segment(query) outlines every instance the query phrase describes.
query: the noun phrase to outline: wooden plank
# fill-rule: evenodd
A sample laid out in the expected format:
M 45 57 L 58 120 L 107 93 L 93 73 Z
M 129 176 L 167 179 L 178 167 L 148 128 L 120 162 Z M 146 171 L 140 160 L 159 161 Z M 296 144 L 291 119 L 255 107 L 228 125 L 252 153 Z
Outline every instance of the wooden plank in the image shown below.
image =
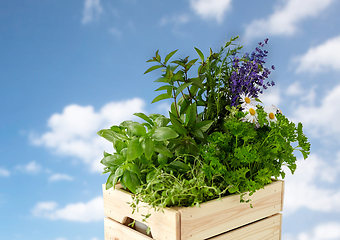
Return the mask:
M 232 195 L 222 198 L 223 201 L 215 200 L 203 203 L 199 207 L 181 207 L 165 208 L 163 212 L 150 210 L 147 204 L 140 203 L 140 210 L 132 215 L 132 210 L 127 202 L 131 202 L 131 198 L 132 194 L 125 191 L 118 184 L 115 190 L 111 189 L 107 190 L 103 184 L 104 206 L 104 214 L 120 223 L 124 224 L 128 217 L 142 223 L 143 215 L 150 213 L 152 214 L 148 220 L 153 238 L 159 240 L 188 240 L 206 239 L 245 225 L 275 214 L 282 211 L 284 182 L 280 180 L 276 180 L 251 196 L 253 208 L 250 208 L 250 203 L 239 203 L 240 198 L 239 195 Z
M 139 205 L 140 208 L 139 211 L 132 214 L 132 210 L 128 202 L 132 202 L 132 194 L 125 191 L 120 187 L 122 186 L 117 185 L 115 190 L 112 188 L 108 190 L 105 189 L 105 184 L 103 184 L 104 208 L 104 214 L 110 218 L 120 223 L 124 224 L 128 217 L 137 221 L 142 222 L 144 217 L 142 216 L 151 213 L 151 215 L 148 219 L 148 223 L 153 237 L 158 240 L 180 240 L 180 223 L 179 212 L 170 208 L 166 208 L 162 211 L 155 211 L 149 208 L 147 204 L 141 202 Z
M 253 208 L 250 208 L 249 203 L 239 203 L 240 198 L 239 195 L 232 195 L 222 198 L 222 201 L 214 200 L 200 204 L 200 208 L 194 207 L 180 208 L 179 210 L 181 217 L 181 240 L 205 239 L 239 227 L 244 225 L 275 214 L 282 210 L 282 196 L 283 181 L 275 181 L 267 186 L 259 191 L 258 191 L 251 196 Z
M 104 217 L 104 222 L 105 240 L 152 240 L 152 238 L 151 238 L 120 223 L 116 221 L 106 217 L 105 219 Z
M 245 226 L 231 231 L 221 235 L 214 237 L 208 239 L 210 240 L 280 240 L 281 238 L 282 214 L 275 214 L 275 215 Z

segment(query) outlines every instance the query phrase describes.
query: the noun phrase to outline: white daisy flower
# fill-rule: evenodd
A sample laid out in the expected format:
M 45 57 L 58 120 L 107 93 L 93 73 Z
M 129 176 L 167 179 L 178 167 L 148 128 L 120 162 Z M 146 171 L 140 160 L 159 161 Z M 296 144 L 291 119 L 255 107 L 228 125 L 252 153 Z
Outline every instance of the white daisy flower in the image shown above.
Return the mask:
M 243 108 L 247 105 L 256 105 L 256 99 L 248 96 L 247 94 L 243 93 L 239 96 L 240 104 L 241 102 L 241 107 L 243 107 Z
M 281 113 L 282 115 L 282 112 L 278 107 L 273 104 L 272 103 L 272 108 L 273 106 L 276 110 L 276 113 Z
M 243 107 L 243 112 L 247 113 L 247 114 L 244 119 L 249 122 L 253 123 L 257 123 L 258 118 L 256 117 L 258 116 L 256 111 L 257 109 L 258 108 L 254 105 L 248 104 Z
M 275 114 L 276 114 L 278 110 L 281 111 L 274 105 L 270 106 L 264 107 L 264 110 L 267 114 L 266 120 L 267 119 L 269 123 L 274 122 L 278 121 L 277 120 Z

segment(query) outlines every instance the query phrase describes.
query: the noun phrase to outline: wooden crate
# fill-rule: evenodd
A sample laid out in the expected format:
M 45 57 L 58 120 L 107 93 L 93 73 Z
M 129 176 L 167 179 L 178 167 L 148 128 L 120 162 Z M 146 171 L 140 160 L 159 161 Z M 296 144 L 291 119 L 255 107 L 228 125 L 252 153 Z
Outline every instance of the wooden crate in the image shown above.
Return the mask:
M 132 215 L 132 210 L 127 202 L 131 202 L 131 193 L 126 192 L 118 184 L 115 189 L 106 190 L 103 184 L 104 206 L 104 214 L 109 217 L 105 219 L 105 240 L 149 240 L 154 239 L 159 240 L 196 240 L 211 239 L 215 240 L 230 239 L 280 239 L 281 219 L 281 215 L 276 213 L 282 212 L 283 201 L 284 181 L 277 180 L 268 185 L 251 196 L 253 208 L 250 208 L 249 203 L 239 203 L 240 198 L 239 195 L 232 195 L 224 197 L 220 200 L 214 200 L 203 203 L 198 207 L 176 207 L 164 209 L 164 212 L 150 210 L 151 216 L 148 220 L 153 239 L 127 226 L 126 226 L 132 218 L 142 223 L 143 215 L 148 214 L 148 208 L 146 203 L 140 203 L 140 210 Z

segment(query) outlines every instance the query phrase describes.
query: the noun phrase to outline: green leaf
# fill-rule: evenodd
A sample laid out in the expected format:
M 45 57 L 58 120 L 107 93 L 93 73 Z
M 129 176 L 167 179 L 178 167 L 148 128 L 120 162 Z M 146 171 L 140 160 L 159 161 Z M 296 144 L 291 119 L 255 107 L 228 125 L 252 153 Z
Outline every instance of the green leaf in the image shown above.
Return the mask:
M 140 181 L 136 173 L 132 172 L 128 170 L 126 171 L 125 171 L 122 177 L 122 181 L 125 185 L 132 193 L 136 193 L 136 190 L 139 185 L 140 187 Z
M 124 148 L 120 151 L 120 154 L 124 156 L 126 159 L 127 155 L 127 148 L 128 147 Z
M 198 48 L 194 47 L 194 48 L 198 54 L 200 58 L 202 61 L 203 63 L 204 61 L 204 55 L 203 54 Z
M 165 57 L 164 64 L 165 66 L 168 61 L 178 50 L 175 50 L 171 52 Z
M 172 90 L 174 87 L 175 86 L 168 85 L 164 85 L 160 87 L 155 90 L 155 91 L 159 91 L 166 90 L 169 95 L 170 95 Z
M 146 70 L 144 73 L 145 74 L 157 69 L 163 67 L 162 65 L 157 65 L 153 66 Z
M 161 58 L 159 54 L 158 55 L 159 50 L 157 50 L 155 54 L 155 57 L 158 62 L 161 62 Z
M 197 93 L 199 88 L 197 87 L 199 86 L 193 85 L 190 87 L 190 92 L 192 96 L 195 96 Z
M 158 156 L 157 160 L 158 158 L 158 162 L 160 165 L 164 165 L 167 164 L 168 158 L 167 156 L 161 153 L 160 154 L 159 152 Z
M 138 136 L 142 136 L 146 134 L 146 130 L 144 126 L 141 124 L 137 122 L 133 122 L 129 124 L 128 128 L 133 134 Z
M 190 167 L 186 164 L 180 161 L 174 160 L 176 161 L 171 162 L 169 165 L 169 166 L 181 171 L 185 171 L 185 172 L 190 170 Z
M 155 97 L 151 103 L 153 103 L 157 102 L 161 100 L 172 98 L 172 96 L 170 94 L 166 93 L 162 94 L 161 94 L 156 97 Z
M 157 126 L 161 127 L 165 127 L 170 121 L 171 120 L 162 115 L 161 115 L 154 120 L 157 125 Z
M 157 128 L 152 136 L 153 139 L 157 141 L 162 141 L 171 139 L 175 138 L 179 136 L 175 131 L 168 127 L 159 127 L 161 128 Z
M 185 73 L 181 70 L 178 71 L 178 72 L 173 75 L 172 81 L 181 81 L 181 83 L 184 79 L 183 74 Z
M 142 145 L 143 151 L 145 154 L 146 158 L 150 160 L 154 152 L 154 142 L 151 138 L 147 138 L 143 140 Z
M 120 165 L 125 162 L 125 159 L 121 154 L 115 153 L 112 155 L 111 155 L 104 157 L 101 161 L 102 164 L 109 167 L 113 166 L 117 166 Z
M 194 124 L 196 121 L 197 107 L 195 102 L 191 104 L 188 108 L 186 112 L 186 117 L 185 122 L 186 126 L 190 126 Z
M 120 153 L 122 149 L 127 147 L 126 141 L 125 143 L 123 140 L 118 139 L 117 138 L 113 144 L 113 146 L 117 153 Z
M 143 113 L 134 113 L 133 115 L 137 116 L 149 123 L 150 125 L 154 126 L 154 124 L 151 118 L 146 115 Z
M 191 81 L 193 85 L 195 85 L 204 90 L 204 86 L 201 79 L 198 77 L 196 78 L 190 78 L 189 80 Z
M 124 140 L 128 140 L 129 138 L 128 137 L 124 135 L 119 133 L 113 132 L 113 134 L 117 139 Z
M 145 62 L 157 62 L 156 58 L 154 57 L 150 59 Z
M 189 61 L 186 65 L 185 69 L 188 71 L 195 63 L 198 59 L 192 59 L 194 60 Z
M 153 180 L 156 176 L 157 172 L 156 170 L 153 170 L 149 172 L 146 177 L 146 181 L 149 182 Z
M 124 166 L 126 170 L 130 171 L 138 175 L 139 177 L 140 173 L 140 170 L 138 166 L 136 164 L 132 163 L 129 163 Z
M 172 126 L 176 132 L 183 135 L 188 133 L 188 132 L 182 124 L 173 114 L 169 113 L 170 116 L 170 120 L 172 124 Z
M 190 105 L 190 103 L 188 99 L 184 99 L 181 103 L 180 107 L 181 105 L 180 111 L 180 115 L 184 115 L 185 114 L 187 110 Z
M 129 161 L 139 157 L 143 153 L 143 149 L 140 142 L 139 143 L 139 138 L 134 138 L 136 139 L 132 139 L 128 144 L 127 153 L 127 160 Z
M 163 115 L 159 114 L 158 114 L 152 113 L 154 114 L 149 114 L 149 116 L 154 122 L 158 117 L 162 116 L 165 117 Z
M 113 187 L 113 179 L 115 175 L 114 173 L 111 173 L 108 178 L 106 184 L 106 190 L 111 189 L 109 188 Z
M 175 102 L 172 102 L 171 107 L 171 112 L 172 114 L 177 116 L 177 115 L 179 112 L 179 107 L 177 103 L 175 107 Z
M 202 132 L 206 132 L 214 122 L 213 120 L 204 120 L 206 121 L 199 122 L 194 125 L 194 128 L 200 129 Z
M 161 153 L 166 156 L 170 158 L 173 156 L 173 155 L 169 149 L 165 146 L 161 144 L 157 145 L 156 144 L 154 150 L 159 153 Z
M 194 129 L 192 132 L 196 137 L 201 138 L 203 139 L 204 137 L 202 130 L 198 129 Z
M 111 156 L 113 154 L 107 153 L 105 150 L 103 154 L 105 156 L 103 157 Z
M 175 93 L 175 97 L 177 97 L 180 92 L 181 92 L 186 88 L 192 84 L 191 82 L 189 82 L 179 85 L 179 87 L 177 89 Z
M 114 143 L 114 142 L 116 138 L 114 134 L 113 133 L 115 132 L 109 129 L 104 129 L 99 131 L 98 130 L 97 134 L 102 137 L 111 142 Z
M 139 158 L 140 163 L 143 164 L 151 164 L 151 161 L 147 159 L 145 155 L 141 155 Z
M 112 185 L 115 187 L 116 184 L 123 174 L 125 170 L 123 166 L 119 166 L 121 167 L 117 168 L 113 176 L 112 177 Z M 124 188 L 123 184 L 122 185 Z
M 164 77 L 161 77 L 157 79 L 153 82 L 163 82 L 168 83 L 171 81 L 169 79 Z

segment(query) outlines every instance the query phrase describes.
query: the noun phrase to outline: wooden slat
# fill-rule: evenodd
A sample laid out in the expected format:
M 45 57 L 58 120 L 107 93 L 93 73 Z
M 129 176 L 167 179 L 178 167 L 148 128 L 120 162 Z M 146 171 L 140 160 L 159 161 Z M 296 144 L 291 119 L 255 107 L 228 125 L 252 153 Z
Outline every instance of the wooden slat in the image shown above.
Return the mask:
M 277 180 L 258 191 L 250 197 L 253 208 L 250 208 L 250 203 L 240 203 L 240 199 L 239 195 L 232 195 L 222 198 L 222 201 L 214 200 L 203 203 L 199 207 L 183 207 L 165 208 L 163 212 L 158 212 L 150 211 L 151 216 L 148 220 L 153 239 L 160 240 L 193 240 L 210 238 L 245 225 L 275 214 L 282 211 L 284 182 Z M 143 216 L 148 213 L 148 207 L 140 208 L 139 212 L 132 214 L 132 210 L 127 202 L 131 202 L 131 194 L 121 189 L 121 186 L 117 185 L 115 190 L 112 189 L 106 190 L 103 184 L 104 204 L 104 214 L 120 223 L 124 223 L 128 217 L 137 221 L 142 222 Z M 140 206 L 148 206 L 144 203 L 140 203 Z
M 210 240 L 281 240 L 281 230 L 282 214 L 275 214 L 275 215 L 245 226 L 231 231 L 221 235 L 214 237 L 208 239 Z
M 239 203 L 240 199 L 239 195 L 232 195 L 222 198 L 222 201 L 214 200 L 207 202 L 201 204 L 199 210 L 195 207 L 181 208 L 179 210 L 181 217 L 181 240 L 205 239 L 239 227 L 258 220 L 275 214 L 281 211 L 282 207 L 282 196 L 283 181 L 275 181 L 251 196 L 253 208 L 250 208 L 249 203 Z
M 105 240 L 151 240 L 153 239 L 149 237 L 130 228 L 116 221 L 106 217 L 105 219 L 104 217 L 104 222 Z
M 118 184 L 115 190 L 112 188 L 108 190 L 105 189 L 105 184 L 103 184 L 104 208 L 104 214 L 110 218 L 116 220 L 117 222 L 124 223 L 128 217 L 136 220 L 137 221 L 142 222 L 144 217 L 142 215 L 148 214 L 149 207 L 144 203 L 139 204 L 140 208 L 139 212 L 132 214 L 132 210 L 130 206 L 127 202 L 132 202 L 131 194 L 121 189 L 121 188 Z M 180 240 L 180 225 L 179 212 L 175 210 L 169 208 L 165 208 L 164 212 L 160 211 L 155 212 L 152 208 L 150 211 L 151 215 L 148 219 L 148 223 L 153 237 L 158 240 Z

